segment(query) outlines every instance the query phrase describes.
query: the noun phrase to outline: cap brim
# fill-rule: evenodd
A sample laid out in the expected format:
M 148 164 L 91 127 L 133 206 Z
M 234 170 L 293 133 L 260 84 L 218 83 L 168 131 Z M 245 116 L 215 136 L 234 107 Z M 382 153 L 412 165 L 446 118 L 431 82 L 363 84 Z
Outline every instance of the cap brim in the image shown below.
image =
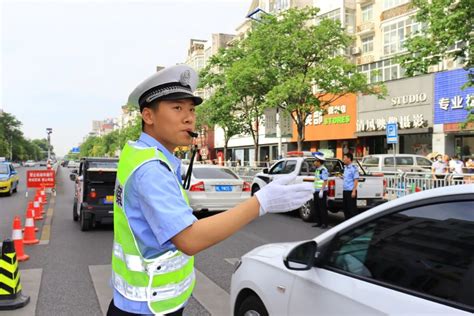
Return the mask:
M 203 101 L 203 99 L 201 97 L 186 93 L 180 92 L 176 93 L 174 93 L 163 96 L 157 99 L 158 100 L 173 100 L 188 99 L 192 99 L 194 103 L 194 105 L 200 105 Z

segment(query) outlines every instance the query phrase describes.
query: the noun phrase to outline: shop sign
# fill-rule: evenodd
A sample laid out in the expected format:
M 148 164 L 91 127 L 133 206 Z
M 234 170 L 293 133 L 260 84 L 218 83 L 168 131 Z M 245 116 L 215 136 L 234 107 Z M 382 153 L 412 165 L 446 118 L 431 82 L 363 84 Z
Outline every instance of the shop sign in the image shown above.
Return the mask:
M 434 123 L 437 124 L 460 123 L 464 122 L 468 114 L 468 110 L 474 108 L 474 87 L 469 87 L 463 90 L 462 87 L 469 79 L 467 75 L 469 73 L 461 68 L 453 71 L 442 72 L 435 75 L 435 91 L 434 114 Z
M 394 97 L 391 98 L 391 102 L 392 106 L 413 104 L 422 103 L 423 103 L 427 101 L 428 97 L 426 93 L 421 93 L 417 94 L 407 95 L 402 96 Z
M 327 115 L 336 115 L 338 116 L 324 117 L 323 111 L 317 111 L 313 113 L 313 116 L 309 115 L 306 120 L 305 123 L 306 126 L 313 125 L 315 126 L 320 125 L 346 124 L 350 123 L 351 119 L 350 115 L 338 115 L 347 113 L 347 105 L 335 105 L 333 106 L 329 106 L 327 110 Z
M 386 129 L 386 125 L 392 123 L 397 123 L 399 129 L 421 128 L 427 125 L 427 122 L 424 118 L 423 114 L 416 114 L 414 115 L 405 115 L 397 117 L 393 116 L 387 118 L 382 118 L 362 120 L 357 120 L 356 127 L 357 132 L 382 131 Z

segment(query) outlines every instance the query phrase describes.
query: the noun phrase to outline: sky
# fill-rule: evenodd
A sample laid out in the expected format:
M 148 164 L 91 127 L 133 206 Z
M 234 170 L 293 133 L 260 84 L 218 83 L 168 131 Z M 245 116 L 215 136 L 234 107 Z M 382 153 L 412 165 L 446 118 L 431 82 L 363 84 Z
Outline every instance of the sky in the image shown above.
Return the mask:
M 118 117 L 132 90 L 143 80 L 154 73 L 157 65 L 168 66 L 185 61 L 190 38 L 209 40 L 212 33 L 233 33 L 243 21 L 252 0 L 127 0 L 53 0 L 0 0 L 0 49 L 1 55 L 0 108 L 13 115 L 23 123 L 22 130 L 28 139 L 46 138 L 46 128 L 52 128 L 51 142 L 58 156 L 63 156 L 73 147 L 77 146 L 92 129 L 92 121 Z

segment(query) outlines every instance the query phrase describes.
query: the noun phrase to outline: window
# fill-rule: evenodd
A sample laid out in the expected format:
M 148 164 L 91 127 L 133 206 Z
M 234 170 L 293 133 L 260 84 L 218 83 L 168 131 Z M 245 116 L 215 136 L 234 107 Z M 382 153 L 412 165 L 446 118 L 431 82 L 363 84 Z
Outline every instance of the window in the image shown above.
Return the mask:
M 393 7 L 395 7 L 405 3 L 409 2 L 409 0 L 384 0 L 384 10 L 389 9 Z
M 402 69 L 399 64 L 394 64 L 390 58 L 385 60 L 376 62 L 368 64 L 360 65 L 358 68 L 360 72 L 366 75 L 368 79 L 368 83 L 373 83 L 381 81 L 395 80 L 404 77 L 404 73 Z
M 413 157 L 396 157 L 396 161 L 397 165 L 402 166 L 413 166 L 414 164 Z
M 361 8 L 362 12 L 362 21 L 364 22 L 371 21 L 373 18 L 373 5 L 371 4 L 366 6 L 365 6 Z
M 223 168 L 197 168 L 193 169 L 193 174 L 195 178 L 200 179 L 238 179 L 238 177 L 234 172 L 229 169 Z
M 422 157 L 416 157 L 417 165 L 420 166 L 431 166 L 432 164 L 430 160 Z
M 410 17 L 405 20 L 394 23 L 383 27 L 383 34 L 384 38 L 383 43 L 383 51 L 384 55 L 388 55 L 397 53 L 405 50 L 404 46 L 406 39 L 410 37 L 414 34 L 420 30 L 420 23 L 416 22 L 415 19 Z
M 362 46 L 362 52 L 365 53 L 372 52 L 373 50 L 373 36 L 369 36 L 367 37 L 361 38 Z
M 295 160 L 288 160 L 286 163 L 284 168 L 281 173 L 284 174 L 288 174 L 294 171 L 296 167 L 297 161 Z
M 392 166 L 394 165 L 394 161 L 393 157 L 386 157 L 388 158 L 384 158 L 384 166 Z
M 341 19 L 340 9 L 336 9 L 336 10 L 331 11 L 324 14 L 321 14 L 319 17 L 320 20 L 325 19 L 325 18 L 330 19 L 336 21 L 340 21 Z
M 378 166 L 379 162 L 379 158 L 377 157 L 367 157 L 363 159 L 362 164 L 364 166 Z
M 280 161 L 282 162 L 278 162 L 277 164 L 273 166 L 269 172 L 269 174 L 280 174 L 284 167 L 285 161 Z
M 279 11 L 288 9 L 289 7 L 289 1 L 291 0 L 277 0 L 274 5 L 275 11 Z
M 306 159 L 303 163 L 301 168 L 300 175 L 314 175 L 316 168 L 314 165 L 314 163 L 315 159 Z
M 474 200 L 458 201 L 421 206 L 385 216 L 364 224 L 336 237 L 331 244 L 325 266 L 332 270 L 341 271 L 384 286 L 400 288 L 416 293 L 432 300 L 440 299 L 449 301 L 452 305 L 473 311 L 474 305 L 472 295 L 474 288 L 474 281 L 472 273 L 474 266 L 474 242 L 472 235 L 474 228 Z
M 9 174 L 9 172 L 8 165 L 5 164 L 3 165 L 4 164 L 0 165 L 0 174 Z

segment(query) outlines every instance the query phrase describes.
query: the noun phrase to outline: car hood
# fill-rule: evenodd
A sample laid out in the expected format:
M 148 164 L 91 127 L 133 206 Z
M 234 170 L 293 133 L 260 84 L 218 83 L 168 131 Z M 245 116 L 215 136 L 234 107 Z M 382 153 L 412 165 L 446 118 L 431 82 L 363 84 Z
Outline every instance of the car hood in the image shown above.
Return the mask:
M 246 254 L 241 258 L 251 258 L 255 259 L 262 258 L 281 258 L 291 249 L 297 245 L 302 243 L 304 241 L 297 241 L 299 242 L 278 243 L 268 244 L 255 248 Z

